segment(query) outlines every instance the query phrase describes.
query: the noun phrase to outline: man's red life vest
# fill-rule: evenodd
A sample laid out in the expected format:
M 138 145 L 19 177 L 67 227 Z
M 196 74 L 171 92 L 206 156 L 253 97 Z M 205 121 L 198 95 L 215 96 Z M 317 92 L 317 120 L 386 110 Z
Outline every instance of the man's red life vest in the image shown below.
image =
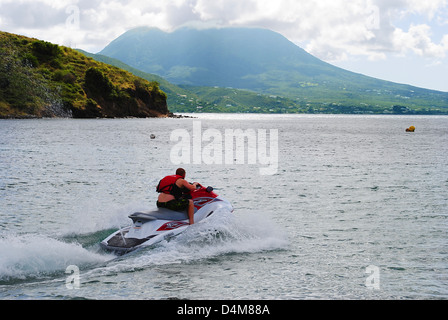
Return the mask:
M 160 180 L 160 181 L 156 189 L 157 192 L 160 193 L 171 194 L 172 189 L 174 185 L 178 179 L 183 179 L 183 177 L 179 175 L 169 175 L 171 176 L 167 176 Z

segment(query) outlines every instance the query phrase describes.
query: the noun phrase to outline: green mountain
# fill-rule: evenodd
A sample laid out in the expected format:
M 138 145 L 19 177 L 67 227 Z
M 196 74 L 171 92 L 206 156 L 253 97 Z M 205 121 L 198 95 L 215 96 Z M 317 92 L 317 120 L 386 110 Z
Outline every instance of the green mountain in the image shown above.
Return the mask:
M 199 101 L 207 107 L 216 108 L 220 111 L 233 111 L 222 106 L 224 99 L 230 100 L 224 106 L 234 106 L 238 112 L 238 102 L 243 111 L 260 110 L 260 97 L 274 99 L 275 103 L 268 108 L 283 112 L 353 112 L 448 113 L 448 93 L 420 88 L 381 80 L 337 68 L 314 57 L 279 34 L 269 30 L 253 28 L 230 28 L 198 30 L 189 28 L 182 28 L 170 33 L 154 28 L 143 27 L 128 31 L 110 43 L 99 54 L 117 59 L 132 67 L 147 73 L 156 74 L 183 89 L 197 96 Z M 237 90 L 238 101 L 232 103 L 230 98 L 235 89 L 244 89 L 245 91 Z M 171 110 L 177 112 L 182 106 L 179 98 Z M 252 107 L 248 98 L 249 94 L 255 99 Z M 197 107 L 205 107 L 195 103 Z M 179 93 L 177 97 L 185 96 Z
M 293 100 L 282 97 L 262 94 L 251 91 L 231 88 L 209 87 L 178 86 L 171 83 L 159 76 L 141 71 L 126 64 L 117 59 L 98 54 L 94 54 L 78 49 L 83 54 L 96 60 L 119 68 L 128 71 L 137 76 L 152 82 L 156 81 L 167 95 L 167 102 L 170 110 L 183 113 L 196 112 L 217 112 L 272 113 L 287 113 L 303 113 L 308 111 L 308 109 L 302 108 Z
M 166 116 L 170 114 L 167 107 L 166 94 L 160 90 L 158 82 L 149 82 L 121 69 L 97 61 L 69 48 L 59 46 L 51 43 L 3 32 L 0 32 L 0 118 L 35 117 L 76 117 L 80 118 L 103 117 L 153 117 Z
M 295 45 L 279 34 L 268 30 L 244 28 L 213 29 L 199 30 L 187 28 L 182 28 L 170 33 L 166 33 L 158 29 L 142 27 L 127 32 L 109 44 L 100 54 L 116 58 L 131 66 L 146 72 L 156 74 L 175 84 L 184 84 L 198 86 L 207 86 L 232 87 L 254 90 L 265 90 L 269 88 L 261 75 L 280 71 L 289 72 L 292 65 L 295 70 L 299 70 L 303 79 L 318 72 L 328 73 L 327 69 L 332 67 L 314 57 Z

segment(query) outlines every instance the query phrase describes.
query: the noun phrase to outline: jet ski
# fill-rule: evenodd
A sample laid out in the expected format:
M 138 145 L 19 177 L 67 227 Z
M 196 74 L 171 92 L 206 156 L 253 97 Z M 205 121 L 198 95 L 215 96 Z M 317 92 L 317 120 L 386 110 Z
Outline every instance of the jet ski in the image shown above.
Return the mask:
M 115 232 L 102 241 L 100 245 L 103 249 L 121 255 L 135 250 L 139 248 L 150 246 L 164 240 L 167 240 L 179 234 L 189 227 L 189 223 L 187 211 L 174 211 L 164 208 L 156 208 L 149 211 L 144 211 L 132 213 L 129 217 L 132 221 L 132 225 L 121 229 Z M 193 201 L 194 205 L 194 220 L 195 224 L 202 221 L 223 208 L 232 212 L 233 209 L 229 201 L 218 195 L 214 192 L 212 187 L 204 187 L 198 184 L 197 189 L 190 192 L 189 195 Z

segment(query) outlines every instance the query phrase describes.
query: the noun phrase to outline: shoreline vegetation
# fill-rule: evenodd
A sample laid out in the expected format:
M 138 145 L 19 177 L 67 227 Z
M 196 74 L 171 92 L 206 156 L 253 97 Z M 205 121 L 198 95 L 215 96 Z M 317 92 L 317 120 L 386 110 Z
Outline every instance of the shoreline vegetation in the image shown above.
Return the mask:
M 156 81 L 151 82 L 138 77 L 126 71 L 110 65 L 96 61 L 75 50 L 43 41 L 0 31 L 0 118 L 33 118 L 56 117 L 91 118 L 144 117 L 168 117 L 172 115 L 168 109 L 166 100 L 167 96 L 159 87 Z
M 183 118 L 182 113 L 250 113 L 273 114 L 357 114 L 448 115 L 448 108 L 423 108 L 417 109 L 406 105 L 370 106 L 366 104 L 356 105 L 307 101 L 303 102 L 286 97 L 270 94 L 262 94 L 241 89 L 214 87 L 177 86 L 158 76 L 135 69 L 118 60 L 98 54 L 92 54 L 32 38 L 0 31 L 0 119 L 71 118 L 143 118 L 160 117 Z

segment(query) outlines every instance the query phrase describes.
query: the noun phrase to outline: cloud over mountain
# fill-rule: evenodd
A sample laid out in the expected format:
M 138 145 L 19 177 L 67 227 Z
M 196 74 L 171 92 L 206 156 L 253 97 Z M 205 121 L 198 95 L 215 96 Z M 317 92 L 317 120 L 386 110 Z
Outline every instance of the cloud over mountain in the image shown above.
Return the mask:
M 387 59 L 391 55 L 414 55 L 423 59 L 420 63 L 434 65 L 448 62 L 448 9 L 448 0 L 348 0 L 280 0 L 276 1 L 266 0 L 154 0 L 146 1 L 128 0 L 124 1 L 114 0 L 64 0 L 60 1 L 44 0 L 0 0 L 0 30 L 7 31 L 36 37 L 60 44 L 81 48 L 91 52 L 98 52 L 114 39 L 128 30 L 140 26 L 150 26 L 159 28 L 165 31 L 172 31 L 183 25 L 226 27 L 245 27 L 249 26 L 266 28 L 280 33 L 312 54 L 328 62 L 346 61 L 355 57 L 375 61 Z
M 190 22 L 202 22 L 219 26 L 252 26 L 268 28 L 281 33 L 294 42 L 306 47 L 309 52 L 327 60 L 344 59 L 344 52 L 357 55 L 365 55 L 377 59 L 385 51 L 401 52 L 405 50 L 412 50 L 419 54 L 440 57 L 445 56 L 448 50 L 448 38 L 437 39 L 429 23 L 433 22 L 438 25 L 448 24 L 447 0 L 420 1 L 414 0 L 360 0 L 356 1 L 332 0 L 299 1 L 285 0 L 250 0 L 246 1 L 234 0 L 205 0 L 125 1 L 88 1 L 84 0 L 74 1 L 24 0 L 20 1 L 2 0 L 0 4 L 2 29 L 19 28 L 23 30 L 45 29 L 53 36 L 60 32 L 60 37 L 90 48 L 105 35 L 108 39 L 101 40 L 102 45 L 130 28 L 143 25 L 156 27 L 169 31 Z M 70 15 L 77 13 L 69 8 L 74 6 L 79 9 L 79 25 L 75 33 L 66 31 Z M 396 21 L 404 20 L 410 16 L 420 17 L 422 22 L 417 24 L 408 24 L 401 27 L 396 25 Z

